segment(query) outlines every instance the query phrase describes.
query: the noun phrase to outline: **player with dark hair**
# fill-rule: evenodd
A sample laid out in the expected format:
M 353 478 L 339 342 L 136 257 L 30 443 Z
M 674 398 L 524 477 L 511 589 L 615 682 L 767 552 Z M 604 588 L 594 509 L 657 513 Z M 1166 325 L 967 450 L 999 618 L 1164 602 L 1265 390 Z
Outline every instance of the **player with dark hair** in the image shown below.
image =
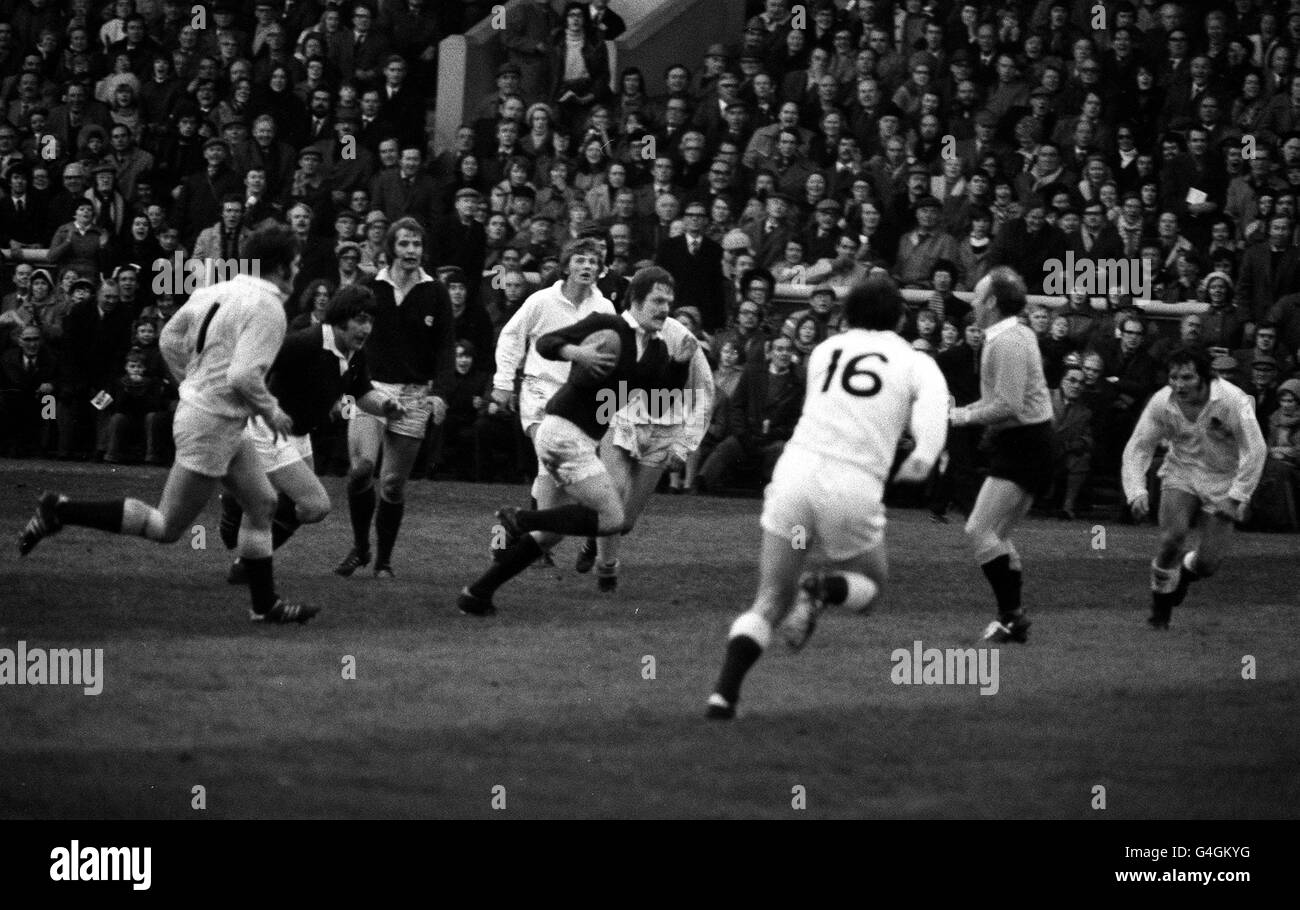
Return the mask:
M 314 471 L 311 434 L 329 421 L 332 411 L 341 404 L 343 418 L 352 419 L 355 408 L 382 417 L 400 419 L 405 410 L 400 401 L 372 388 L 363 348 L 371 333 L 376 304 L 373 292 L 363 285 L 353 285 L 336 292 L 327 304 L 322 324 L 288 334 L 267 377 L 267 386 L 293 420 L 291 433 L 276 437 L 260 417 L 251 417 L 245 430 L 257 449 L 278 499 L 272 527 L 272 547 L 277 550 L 301 525 L 322 521 L 331 509 L 328 495 Z M 223 496 L 219 533 L 227 549 L 235 549 L 242 511 L 234 496 Z M 229 574 L 230 583 L 245 583 L 247 579 L 242 560 L 236 559 Z
M 1020 556 L 1009 537 L 1017 524 L 1026 516 L 1036 496 L 1043 494 L 1052 482 L 1052 410 L 1036 334 L 1017 319 L 1027 303 L 1025 283 L 1010 267 L 996 267 L 977 283 L 974 292 L 976 323 L 985 330 L 980 372 L 981 398 L 968 406 L 951 408 L 950 419 L 953 425 L 985 424 L 985 447 L 990 449 L 989 473 L 980 490 L 965 527 L 966 536 L 996 598 L 998 618 L 985 629 L 984 639 L 996 642 L 1026 642 L 1029 624 L 1021 603 L 1023 569 Z
M 806 642 L 822 609 L 834 604 L 865 613 L 887 581 L 884 491 L 901 436 L 909 428 L 916 445 L 899 467 L 894 480 L 924 482 L 942 451 L 946 435 L 947 384 L 932 358 L 914 350 L 898 333 L 905 311 L 896 283 L 885 274 L 873 274 L 849 292 L 843 314 L 850 329 L 823 342 L 809 356 L 805 402 L 800 419 L 778 462 L 765 494 L 759 586 L 752 606 L 732 623 L 723 668 L 708 702 L 707 717 L 717 720 L 734 717 L 743 678 L 770 642 L 774 626 L 785 618 L 782 630 L 787 643 L 797 650 Z M 810 549 L 824 563 L 823 570 L 800 576 Z M 809 548 L 794 545 L 795 528 L 805 529 Z
M 620 539 L 631 531 L 663 474 L 674 459 L 683 461 L 700 446 L 708 428 L 713 405 L 714 379 L 703 349 L 699 347 L 689 329 L 669 316 L 659 333 L 671 356 L 677 357 L 688 336 L 696 349 L 682 388 L 653 389 L 650 399 L 632 395 L 612 416 L 611 429 L 600 446 L 601 458 L 623 500 L 627 530 L 621 534 L 587 538 L 577 557 L 575 569 L 584 574 L 596 567 L 597 589 L 610 594 L 618 588 Z
M 431 418 L 439 425 L 445 419 L 448 399 L 454 380 L 454 314 L 446 286 L 422 268 L 426 231 L 415 218 L 402 217 L 391 225 L 384 241 L 391 262 L 367 284 L 375 295 L 376 308 L 367 356 L 373 386 L 384 395 L 399 401 L 403 409 L 381 417 L 357 412 L 349 422 L 348 441 L 350 464 L 348 480 L 349 508 L 354 541 L 352 549 L 334 571 L 345 578 L 370 563 L 370 525 L 373 517 L 377 541 L 374 572 L 376 578 L 392 577 L 391 556 L 404 511 L 404 490 Z M 374 489 L 374 472 L 383 451 L 379 496 Z
M 277 499 L 252 439 L 243 432 L 249 417 L 258 416 L 274 439 L 292 433 L 293 420 L 268 389 L 264 380 L 285 338 L 284 302 L 292 284 L 298 256 L 298 243 L 289 229 L 278 225 L 256 231 L 249 239 L 244 255 L 259 264 L 261 278 L 244 274 L 195 292 L 165 326 L 158 347 L 179 384 L 180 401 L 172 423 L 176 457 L 157 509 L 133 498 L 102 501 L 70 499 L 52 491 L 42 494 L 36 514 L 19 536 L 19 553 L 26 556 L 42 539 L 69 524 L 166 543 L 176 542 L 187 531 L 222 482 L 244 509 L 237 539 L 251 594 L 253 620 L 277 623 L 307 622 L 320 608 L 288 603 L 276 594 L 273 580 L 271 523 Z
M 1169 383 L 1149 400 L 1125 449 L 1121 468 L 1125 494 L 1134 517 L 1141 521 L 1151 510 L 1145 476 L 1156 449 L 1161 443 L 1169 447 L 1158 473 L 1161 480 L 1159 519 L 1161 538 L 1151 568 L 1152 612 L 1148 622 L 1156 629 L 1168 629 L 1173 608 L 1184 602 L 1190 583 L 1215 573 L 1225 557 L 1234 523 L 1241 520 L 1263 473 L 1267 457 L 1267 445 L 1256 417 L 1253 398 L 1228 381 L 1212 377 L 1209 355 L 1199 347 L 1178 347 L 1165 359 Z M 1186 538 L 1200 517 L 1198 548 L 1184 552 Z
M 496 513 L 511 542 L 482 577 L 462 591 L 457 604 L 462 612 L 477 615 L 494 614 L 493 592 L 536 560 L 563 536 L 603 536 L 622 532 L 626 526 L 623 502 L 597 452 L 614 410 L 609 402 L 639 394 L 649 396 L 654 389 L 681 388 L 698 346 L 693 337 L 683 340 L 673 356 L 658 335 L 671 308 L 675 282 L 667 271 L 652 266 L 636 273 L 629 285 L 629 309 L 619 316 L 597 312 L 566 328 L 543 335 L 535 342 L 538 355 L 549 360 L 564 360 L 578 366 L 546 405 L 545 414 L 533 437 L 546 485 L 554 490 L 552 507 L 529 511 L 505 506 Z

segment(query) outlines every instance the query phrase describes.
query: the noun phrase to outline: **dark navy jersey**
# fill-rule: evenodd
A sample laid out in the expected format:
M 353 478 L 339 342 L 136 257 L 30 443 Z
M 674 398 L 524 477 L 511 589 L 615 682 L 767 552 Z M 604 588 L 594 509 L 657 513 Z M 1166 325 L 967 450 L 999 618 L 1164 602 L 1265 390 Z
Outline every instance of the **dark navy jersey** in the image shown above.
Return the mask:
M 568 380 L 552 397 L 546 406 L 546 412 L 573 422 L 597 442 L 604 436 L 611 415 L 640 389 L 648 400 L 654 400 L 654 390 L 680 389 L 686 384 L 691 362 L 678 363 L 671 358 L 663 340 L 658 337 L 648 338 L 644 355 L 637 359 L 637 331 L 621 316 L 593 313 L 571 326 L 542 336 L 536 341 L 536 350 L 541 357 L 561 361 L 560 352 L 566 344 L 581 345 L 586 338 L 596 332 L 609 329 L 618 333 L 621 343 L 619 359 L 613 369 L 601 378 L 575 363 Z
M 328 422 L 334 403 L 345 394 L 359 400 L 373 388 L 371 383 L 364 349 L 353 353 L 344 372 L 340 373 L 341 362 L 334 352 L 324 347 L 324 333 L 333 331 L 329 325 L 324 324 L 289 333 L 268 374 L 267 385 L 282 409 L 293 418 L 293 435 L 308 435 Z

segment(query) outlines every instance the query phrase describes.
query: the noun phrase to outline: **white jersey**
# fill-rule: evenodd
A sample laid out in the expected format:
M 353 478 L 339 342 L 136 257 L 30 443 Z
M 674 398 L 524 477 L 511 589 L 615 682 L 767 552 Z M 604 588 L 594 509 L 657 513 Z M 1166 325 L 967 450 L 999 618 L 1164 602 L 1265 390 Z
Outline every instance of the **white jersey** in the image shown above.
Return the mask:
M 1253 399 L 1231 383 L 1220 379 L 1213 379 L 1210 384 L 1208 400 L 1195 421 L 1189 421 L 1178 406 L 1170 386 L 1158 390 L 1148 402 L 1125 448 L 1122 464 L 1122 483 L 1129 503 L 1146 491 L 1146 473 L 1158 445 L 1165 442 L 1169 448 L 1158 474 L 1167 483 L 1176 483 L 1197 492 L 1204 491 L 1209 498 L 1249 501 L 1260 481 L 1267 459 L 1267 445 L 1255 414 Z
M 808 360 L 805 399 L 802 414 L 788 445 L 847 462 L 878 479 L 882 484 L 887 480 L 901 436 L 909 428 L 916 443 L 915 455 L 931 463 L 936 462 L 946 441 L 949 391 L 941 371 L 929 355 L 916 351 L 895 332 L 854 329 L 828 338 L 813 351 Z
M 530 295 L 502 329 L 497 341 L 495 356 L 497 369 L 494 378 L 494 389 L 513 392 L 516 373 L 522 364 L 525 378 L 539 380 L 540 385 L 549 391 L 548 398 L 566 382 L 572 365 L 567 361 L 545 359 L 536 352 L 535 343 L 541 336 L 567 327 L 594 313 L 617 315 L 613 304 L 593 285 L 590 295 L 580 304 L 575 304 L 563 295 L 563 281 L 558 281 L 550 287 L 541 289 Z
M 228 281 L 197 290 L 165 326 L 160 341 L 160 350 L 179 383 L 179 399 L 201 411 L 228 418 L 271 415 L 277 405 L 264 380 L 282 345 L 287 328 L 281 291 L 268 280 L 241 274 Z

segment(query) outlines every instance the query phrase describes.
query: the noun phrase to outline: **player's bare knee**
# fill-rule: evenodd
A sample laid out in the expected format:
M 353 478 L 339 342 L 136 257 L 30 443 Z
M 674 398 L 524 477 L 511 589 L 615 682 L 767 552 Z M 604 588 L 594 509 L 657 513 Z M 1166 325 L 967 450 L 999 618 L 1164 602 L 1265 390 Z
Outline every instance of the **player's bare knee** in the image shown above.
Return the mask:
M 602 508 L 599 512 L 598 523 L 600 535 L 611 535 L 623 533 L 625 529 L 625 513 L 620 504 L 615 504 Z
M 369 487 L 373 480 L 375 466 L 373 461 L 366 459 L 360 459 L 355 461 L 350 465 L 348 475 L 348 486 L 350 490 L 359 492 Z
M 381 479 L 380 486 L 380 497 L 389 502 L 398 503 L 403 502 L 406 478 L 402 476 L 385 474 Z
M 296 503 L 295 509 L 298 520 L 303 524 L 313 524 L 322 521 L 329 514 L 331 507 L 330 499 L 327 495 L 312 498 Z
M 1167 530 L 1162 533 L 1159 544 L 1160 554 L 1165 557 L 1171 557 L 1180 553 L 1184 547 L 1186 539 L 1186 532 L 1181 530 Z

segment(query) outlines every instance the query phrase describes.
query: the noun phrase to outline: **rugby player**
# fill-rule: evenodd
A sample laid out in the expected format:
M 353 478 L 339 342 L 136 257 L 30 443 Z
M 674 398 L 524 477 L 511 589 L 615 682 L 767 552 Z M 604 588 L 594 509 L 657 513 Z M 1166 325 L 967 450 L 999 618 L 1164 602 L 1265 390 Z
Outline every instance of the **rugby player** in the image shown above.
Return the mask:
M 580 238 L 569 243 L 561 253 L 561 280 L 530 295 L 501 330 L 495 351 L 496 367 L 491 398 L 501 407 L 519 414 L 522 430 L 532 441 L 545 413 L 546 404 L 568 379 L 571 363 L 543 358 L 537 351 L 537 340 L 549 333 L 574 324 L 595 313 L 615 315 L 615 307 L 596 287 L 604 261 L 603 243 L 593 238 Z M 555 504 L 556 489 L 540 464 L 531 489 L 532 508 L 548 508 Z M 516 378 L 522 368 L 522 378 L 519 394 L 515 393 Z
M 684 461 L 699 445 L 707 431 L 712 410 L 714 389 L 712 373 L 703 350 L 697 344 L 684 389 L 656 389 L 649 402 L 640 396 L 631 396 L 628 402 L 618 402 L 619 409 L 613 416 L 611 427 L 600 447 L 601 458 L 624 504 L 625 522 L 629 530 L 617 535 L 588 537 L 578 555 L 575 565 L 577 572 L 586 573 L 596 566 L 598 590 L 609 594 L 618 588 L 620 540 L 628 533 L 644 510 L 663 473 L 674 460 Z M 672 356 L 677 356 L 684 339 L 692 334 L 684 325 L 669 316 L 660 333 Z
M 405 410 L 400 401 L 372 388 L 363 348 L 371 332 L 376 304 L 372 290 L 361 285 L 352 285 L 335 293 L 327 305 L 322 324 L 288 334 L 267 378 L 267 386 L 294 422 L 289 435 L 276 437 L 260 417 L 252 417 L 244 430 L 256 447 L 278 499 L 272 526 L 272 548 L 277 550 L 301 525 L 322 521 L 330 510 L 330 500 L 314 469 L 311 434 L 329 421 L 332 412 L 343 398 L 344 418 L 351 419 L 355 408 L 381 417 L 401 419 Z M 235 549 L 242 511 L 235 497 L 223 494 L 220 536 L 229 551 Z M 247 583 L 242 561 L 235 559 L 228 578 L 231 583 Z
M 1169 446 L 1159 473 L 1161 480 L 1159 519 L 1161 536 L 1151 568 L 1152 612 L 1147 622 L 1155 629 L 1168 629 L 1173 609 L 1184 601 L 1191 583 L 1216 573 L 1227 553 L 1234 522 L 1241 521 L 1265 468 L 1268 448 L 1255 414 L 1253 398 L 1229 382 L 1211 376 L 1210 357 L 1201 348 L 1179 347 L 1167 356 L 1168 385 L 1150 398 L 1125 449 L 1122 462 L 1122 483 L 1132 513 L 1139 522 L 1151 511 L 1145 478 L 1157 445 Z M 1184 551 L 1188 535 L 1199 517 L 1198 548 Z
M 706 717 L 722 720 L 734 718 L 743 678 L 770 642 L 774 626 L 787 617 L 782 633 L 793 648 L 801 647 L 814 628 L 816 617 L 827 605 L 843 605 L 859 613 L 868 609 L 887 580 L 883 491 L 903 432 L 909 429 L 916 445 L 895 473 L 896 481 L 924 482 L 943 449 L 946 436 L 947 385 L 933 358 L 914 350 L 898 333 L 906 311 L 896 284 L 886 275 L 876 272 L 849 292 L 843 308 L 848 330 L 821 343 L 809 356 L 805 402 L 801 417 L 778 462 L 765 494 L 759 586 L 752 606 L 732 623 L 722 669 L 707 706 Z M 824 561 L 824 570 L 800 576 L 810 549 Z M 807 549 L 794 543 L 800 528 L 806 536 Z
M 622 388 L 649 396 L 653 389 L 682 388 L 699 343 L 692 337 L 683 338 L 673 356 L 658 334 L 669 314 L 675 287 L 671 274 L 653 266 L 637 272 L 628 286 L 629 309 L 621 315 L 594 313 L 564 329 L 541 336 L 535 344 L 539 357 L 579 365 L 546 404 L 545 415 L 533 434 L 543 478 L 542 492 L 555 505 L 533 511 L 504 507 L 496 513 L 511 542 L 482 577 L 462 591 L 457 604 L 463 613 L 488 616 L 496 611 L 491 598 L 497 589 L 540 557 L 564 535 L 601 536 L 620 533 L 626 528 L 623 502 L 597 451 L 607 428 L 610 396 Z M 618 337 L 618 354 L 602 341 L 601 335 Z M 594 256 L 584 267 L 594 281 L 597 264 Z
M 176 456 L 157 509 L 137 499 L 91 500 L 71 499 L 56 492 L 43 492 L 35 515 L 19 535 L 19 554 L 28 555 L 40 540 L 69 524 L 171 544 L 187 532 L 222 482 L 244 508 L 237 541 L 251 592 L 251 620 L 275 623 L 305 622 L 320 611 L 318 607 L 289 603 L 277 595 L 273 581 L 271 524 L 277 498 L 252 439 L 243 432 L 249 417 L 258 416 L 275 439 L 293 431 L 293 418 L 282 409 L 264 382 L 284 339 L 286 330 L 284 301 L 292 285 L 298 257 L 297 242 L 289 229 L 278 225 L 256 230 L 248 240 L 244 255 L 259 265 L 259 277 L 246 274 L 197 290 L 164 327 L 159 350 L 179 384 L 180 401 L 172 422 Z
M 367 356 L 373 386 L 385 396 L 399 400 L 403 410 L 382 417 L 358 412 L 348 423 L 349 470 L 348 483 L 349 508 L 354 540 L 352 548 L 334 572 L 347 578 L 371 562 L 370 528 L 373 517 L 377 542 L 373 574 L 377 578 L 392 578 L 391 556 L 404 512 L 404 491 L 431 417 L 437 425 L 443 423 L 454 378 L 455 333 L 452 306 L 444 284 L 422 269 L 426 231 L 416 219 L 406 216 L 392 223 L 384 240 L 391 262 L 368 282 L 377 304 Z M 374 473 L 382 449 L 383 456 L 378 499 L 374 486 Z
M 1026 516 L 1035 498 L 1050 488 L 1052 464 L 1052 410 L 1036 334 L 1017 319 L 1027 303 L 1025 285 L 1021 277 L 1008 267 L 996 267 L 977 283 L 973 296 L 978 325 L 985 330 L 980 372 L 981 397 L 970 405 L 951 408 L 950 419 L 954 426 L 986 425 L 984 447 L 990 451 L 989 472 L 981 487 L 965 527 L 966 537 L 993 591 L 997 608 L 997 619 L 986 627 L 983 638 L 997 643 L 1026 641 L 1030 623 L 1021 604 L 1023 569 L 1021 558 L 1010 538 L 1015 526 Z

